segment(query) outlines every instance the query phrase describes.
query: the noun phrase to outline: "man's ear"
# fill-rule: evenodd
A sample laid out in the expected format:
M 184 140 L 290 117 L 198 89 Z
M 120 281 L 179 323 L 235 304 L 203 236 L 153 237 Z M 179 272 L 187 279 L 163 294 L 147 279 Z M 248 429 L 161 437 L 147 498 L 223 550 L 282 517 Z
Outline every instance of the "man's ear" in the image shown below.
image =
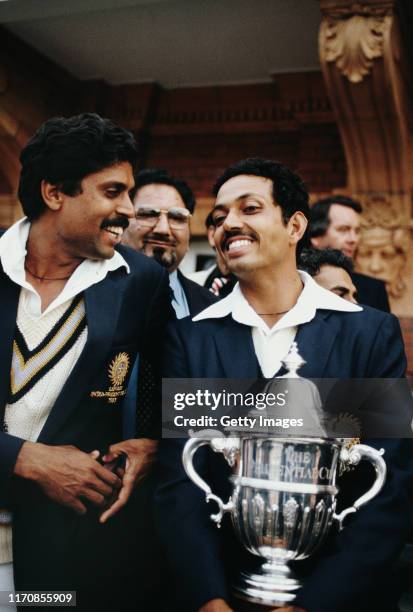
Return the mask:
M 291 244 L 297 244 L 304 234 L 308 224 L 308 221 L 304 214 L 300 211 L 296 211 L 291 217 L 288 222 L 288 228 Z
M 60 210 L 62 203 L 62 195 L 58 187 L 44 180 L 42 180 L 40 185 L 42 197 L 45 203 L 48 208 L 55 211 Z

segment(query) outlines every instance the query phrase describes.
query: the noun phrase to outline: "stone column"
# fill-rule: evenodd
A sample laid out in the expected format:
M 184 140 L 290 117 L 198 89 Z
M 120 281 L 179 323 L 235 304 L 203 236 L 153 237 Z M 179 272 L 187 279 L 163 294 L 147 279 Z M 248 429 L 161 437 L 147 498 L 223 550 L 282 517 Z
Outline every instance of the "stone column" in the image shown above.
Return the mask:
M 411 73 L 408 55 L 404 48 L 394 0 L 366 0 L 359 2 L 348 0 L 319 0 L 323 17 L 319 35 L 320 60 L 327 89 L 337 120 L 345 152 L 348 171 L 347 192 L 364 206 L 362 239 L 357 258 L 357 267 L 361 272 L 386 280 L 393 312 L 402 316 L 413 316 L 413 258 L 412 235 L 413 147 L 413 107 Z

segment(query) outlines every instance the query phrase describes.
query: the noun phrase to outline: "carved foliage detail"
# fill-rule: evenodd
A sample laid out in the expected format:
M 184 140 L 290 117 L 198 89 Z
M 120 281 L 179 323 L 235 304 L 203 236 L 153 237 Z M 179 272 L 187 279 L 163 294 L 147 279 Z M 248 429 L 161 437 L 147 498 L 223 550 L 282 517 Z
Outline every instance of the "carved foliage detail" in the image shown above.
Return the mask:
M 339 70 L 353 83 L 359 83 L 371 70 L 374 59 L 381 57 L 383 53 L 383 45 L 385 36 L 391 24 L 391 18 L 386 16 L 370 16 L 354 15 L 346 19 L 334 19 L 328 18 L 324 21 L 321 33 L 321 49 L 322 59 L 328 62 L 335 62 Z

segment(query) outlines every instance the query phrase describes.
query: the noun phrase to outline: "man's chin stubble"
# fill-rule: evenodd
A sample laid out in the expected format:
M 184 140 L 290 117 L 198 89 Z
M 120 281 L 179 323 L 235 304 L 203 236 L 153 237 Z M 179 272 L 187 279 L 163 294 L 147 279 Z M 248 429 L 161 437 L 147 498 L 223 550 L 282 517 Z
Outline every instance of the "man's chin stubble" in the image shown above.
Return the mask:
M 169 252 L 165 249 L 161 247 L 153 248 L 153 257 L 160 265 L 169 270 L 169 269 L 174 267 L 176 263 L 176 254 L 173 252 Z

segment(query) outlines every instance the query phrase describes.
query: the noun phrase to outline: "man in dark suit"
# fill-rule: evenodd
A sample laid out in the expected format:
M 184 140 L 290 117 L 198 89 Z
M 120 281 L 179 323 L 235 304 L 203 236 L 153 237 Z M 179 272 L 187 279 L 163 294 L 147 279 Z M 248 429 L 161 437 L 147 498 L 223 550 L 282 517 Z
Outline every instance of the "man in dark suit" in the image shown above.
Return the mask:
M 240 281 L 231 294 L 190 321 L 181 321 L 171 325 L 165 355 L 164 376 L 174 378 L 270 378 L 283 373 L 282 363 L 294 339 L 306 363 L 299 372 L 301 376 L 315 378 L 396 378 L 404 376 L 406 362 L 399 324 L 394 316 L 346 301 L 316 284 L 308 274 L 297 272 L 296 257 L 305 238 L 308 210 L 308 195 L 299 177 L 277 162 L 252 158 L 231 166 L 218 180 L 214 190 L 217 197 L 213 213 L 216 247 L 229 268 Z M 397 590 L 393 582 L 392 568 L 411 526 L 412 508 L 412 456 L 409 440 L 389 439 L 368 442 L 385 450 L 388 478 L 380 494 L 352 518 L 342 533 L 335 532 L 317 556 L 297 564 L 296 571 L 305 581 L 292 606 L 279 608 L 279 612 L 367 612 L 394 612 L 397 608 Z M 174 596 L 177 609 L 204 612 L 228 612 L 239 608 L 229 593 L 230 576 L 237 572 L 246 553 L 236 544 L 228 520 L 219 532 L 209 519 L 210 511 L 202 492 L 188 479 L 183 469 L 181 456 L 184 441 L 171 439 L 162 441 L 159 456 L 159 482 L 155 506 L 159 532 L 177 589 Z M 228 469 L 220 456 L 203 447 L 197 454 L 197 471 L 224 500 L 229 495 Z M 355 499 L 366 487 L 366 473 L 361 470 L 342 478 L 339 484 L 341 500 Z
M 190 236 L 190 219 L 195 209 L 195 199 L 192 191 L 186 182 L 172 176 L 162 169 L 145 169 L 135 175 L 135 187 L 133 200 L 136 218 L 131 222 L 122 239 L 123 243 L 154 259 L 168 271 L 170 285 L 173 293 L 172 302 L 177 318 L 196 314 L 215 301 L 213 295 L 198 284 L 185 277 L 178 268 L 189 248 Z
M 195 199 L 192 191 L 185 181 L 175 178 L 162 169 L 145 169 L 136 174 L 133 200 L 135 215 L 122 237 L 122 243 L 155 260 L 168 271 L 171 291 L 171 302 L 178 319 L 191 315 L 195 315 L 215 301 L 213 294 L 183 275 L 178 267 L 189 249 L 190 233 L 190 219 L 195 207 Z M 135 430 L 135 415 L 138 395 L 142 390 L 138 388 L 143 380 L 138 381 L 138 361 L 134 365 L 124 406 L 125 432 L 132 434 Z M 146 376 L 150 375 L 146 370 Z
M 360 229 L 362 208 L 359 202 L 345 196 L 335 195 L 314 203 L 310 210 L 309 223 L 309 235 L 313 247 L 320 249 L 331 248 L 341 250 L 347 257 L 354 259 L 360 239 Z M 363 274 L 352 272 L 352 278 L 356 287 L 359 302 L 390 313 L 390 308 L 385 283 L 381 280 Z
M 178 267 L 189 249 L 190 235 L 190 219 L 195 207 L 195 199 L 192 191 L 186 182 L 172 176 L 162 169 L 145 169 L 135 174 L 135 187 L 133 197 L 135 216 L 131 221 L 122 238 L 122 243 L 158 262 L 168 272 L 171 295 L 171 302 L 177 318 L 192 317 L 216 301 L 214 295 L 206 289 L 184 276 Z M 142 520 L 145 524 L 148 546 L 145 550 L 147 582 L 154 596 L 159 593 L 164 575 L 159 551 L 153 529 L 153 515 L 151 506 L 148 502 L 152 498 L 155 479 L 149 476 L 141 489 L 142 507 Z M 145 425 L 139 417 L 139 399 L 145 395 L 146 380 L 152 376 L 147 364 L 138 358 L 133 367 L 124 404 L 124 431 L 127 437 L 137 434 L 146 435 L 141 428 Z
M 19 196 L 26 217 L 8 229 L 0 239 L 1 333 L 0 351 L 3 374 L 1 381 L 0 486 L 0 591 L 13 590 L 13 579 L 17 590 L 78 590 L 78 608 L 89 610 L 122 608 L 122 597 L 128 593 L 128 577 L 133 557 L 127 549 L 137 516 L 133 490 L 154 452 L 154 441 L 147 439 L 122 441 L 122 404 L 132 365 L 139 351 L 151 363 L 154 373 L 159 374 L 159 348 L 165 324 L 171 315 L 167 274 L 152 261 L 117 244 L 134 213 L 129 194 L 134 187 L 133 168 L 138 154 L 132 134 L 94 114 L 84 114 L 76 117 L 52 119 L 44 123 L 22 151 Z

